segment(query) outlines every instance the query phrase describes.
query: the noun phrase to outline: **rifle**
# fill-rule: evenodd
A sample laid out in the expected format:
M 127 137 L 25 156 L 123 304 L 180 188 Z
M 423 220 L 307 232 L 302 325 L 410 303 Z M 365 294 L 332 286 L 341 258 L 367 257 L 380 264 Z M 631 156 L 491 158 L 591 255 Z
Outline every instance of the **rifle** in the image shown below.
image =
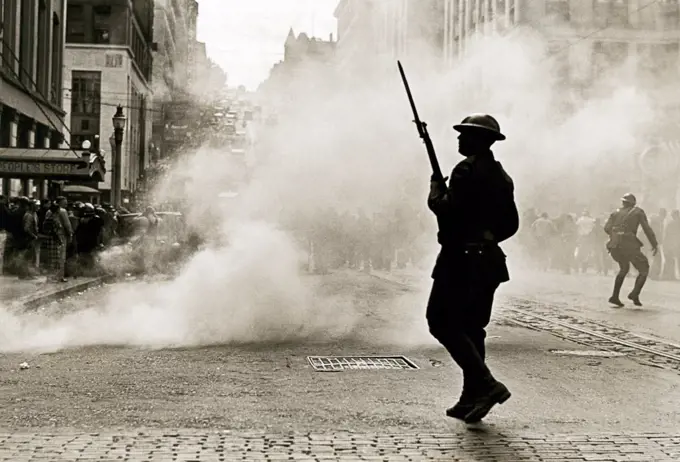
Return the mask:
M 402 65 L 400 61 L 397 61 L 398 66 L 406 91 L 414 116 L 414 123 L 416 124 L 419 136 L 424 142 L 432 169 L 433 173 L 433 179 L 436 181 L 445 181 L 441 171 L 433 144 L 427 129 L 427 124 L 420 120 L 412 94 Z

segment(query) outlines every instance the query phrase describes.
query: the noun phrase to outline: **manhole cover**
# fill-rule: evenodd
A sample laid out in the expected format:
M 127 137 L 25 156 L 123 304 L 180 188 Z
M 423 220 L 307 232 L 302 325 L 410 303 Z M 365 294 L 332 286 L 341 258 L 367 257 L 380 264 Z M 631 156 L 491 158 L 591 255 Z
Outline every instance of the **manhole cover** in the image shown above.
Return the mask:
M 592 350 L 550 350 L 552 353 L 560 355 L 584 356 L 593 357 L 618 357 L 625 356 L 625 353 L 615 352 L 610 351 Z
M 381 356 L 377 357 L 351 356 L 308 356 L 307 358 L 311 366 L 318 371 L 337 371 L 351 369 L 390 370 L 413 369 L 419 369 L 417 365 L 403 356 Z

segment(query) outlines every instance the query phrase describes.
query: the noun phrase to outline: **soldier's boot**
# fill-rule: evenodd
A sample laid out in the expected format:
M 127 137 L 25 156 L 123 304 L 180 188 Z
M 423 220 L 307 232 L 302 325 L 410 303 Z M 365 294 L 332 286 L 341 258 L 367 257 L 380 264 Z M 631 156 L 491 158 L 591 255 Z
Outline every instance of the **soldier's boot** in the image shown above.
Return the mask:
M 643 306 L 639 298 L 641 291 L 645 284 L 647 277 L 647 273 L 639 273 L 636 278 L 633 290 L 631 292 L 627 297 L 637 306 Z
M 626 275 L 618 273 L 615 278 L 614 287 L 612 295 L 608 301 L 612 304 L 618 307 L 623 307 L 624 305 L 620 299 L 620 291 L 624 282 Z
M 470 384 L 464 382 L 463 389 L 458 402 L 446 410 L 446 415 L 449 417 L 455 418 L 463 421 L 467 415 L 474 409 L 474 394 L 473 389 Z
M 493 407 L 498 404 L 502 404 L 508 400 L 511 396 L 510 392 L 504 384 L 496 380 L 491 376 L 481 382 L 483 387 L 476 395 L 473 405 L 473 409 L 465 416 L 464 421 L 467 423 L 475 423 L 480 421 L 487 416 Z

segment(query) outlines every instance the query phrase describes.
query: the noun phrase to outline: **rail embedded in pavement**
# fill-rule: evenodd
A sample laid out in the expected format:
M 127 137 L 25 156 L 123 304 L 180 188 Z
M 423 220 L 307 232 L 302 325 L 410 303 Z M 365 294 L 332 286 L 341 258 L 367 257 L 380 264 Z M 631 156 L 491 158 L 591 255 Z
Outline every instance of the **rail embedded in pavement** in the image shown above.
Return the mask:
M 626 354 L 630 358 L 647 365 L 651 365 L 680 372 L 680 345 L 660 339 L 654 339 L 620 328 L 583 318 L 564 314 L 557 305 L 553 305 L 526 299 L 511 297 L 501 310 L 503 320 L 529 329 L 543 331 L 564 339 L 603 350 Z

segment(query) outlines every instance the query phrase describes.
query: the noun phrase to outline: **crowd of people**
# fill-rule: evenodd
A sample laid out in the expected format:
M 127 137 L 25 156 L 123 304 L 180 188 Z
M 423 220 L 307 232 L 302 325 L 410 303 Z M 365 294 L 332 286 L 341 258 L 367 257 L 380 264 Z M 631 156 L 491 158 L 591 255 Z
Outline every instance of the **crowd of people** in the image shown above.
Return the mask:
M 306 219 L 297 218 L 288 228 L 296 237 L 299 244 L 309 255 L 308 270 L 322 275 L 333 269 L 348 268 L 366 271 L 388 271 L 395 268 L 403 268 L 409 265 L 425 268 L 429 261 L 424 261 L 428 248 L 432 243 L 428 231 L 436 224 L 428 214 L 403 207 L 372 214 L 359 210 L 354 212 L 331 210 L 318 211 Z
M 354 213 L 330 210 L 318 211 L 307 221 L 298 219 L 292 230 L 301 246 L 310 254 L 309 270 L 319 273 L 341 268 L 387 271 L 409 265 L 425 269 L 431 262 L 423 260 L 431 254 L 432 236 L 436 231 L 436 223 L 426 211 L 397 209 L 370 215 L 360 210 Z M 547 213 L 529 209 L 523 213 L 520 231 L 517 238 L 519 246 L 536 268 L 542 271 L 557 271 L 565 273 L 589 273 L 607 275 L 618 270 L 605 245 L 609 237 L 604 230 L 609 214 L 595 215 L 586 210 L 579 213 L 565 213 L 551 217 Z M 680 280 L 680 211 L 661 209 L 649 217 L 649 222 L 660 243 L 658 255 L 650 257 L 650 279 Z M 647 244 L 647 237 L 640 236 L 641 240 Z
M 616 265 L 606 249 L 606 243 L 609 237 L 603 229 L 609 215 L 593 216 L 586 210 L 580 214 L 564 213 L 558 216 L 551 217 L 546 213 L 531 209 L 524 213 L 520 232 L 518 238 L 526 254 L 529 255 L 536 267 L 544 271 L 554 270 L 566 273 L 591 271 L 599 274 L 606 275 L 613 271 Z M 674 280 L 678 279 L 678 260 L 680 256 L 680 211 L 675 210 L 669 215 L 665 209 L 661 209 L 649 217 L 649 222 L 660 244 L 660 252 L 651 258 L 650 279 Z M 646 237 L 640 236 L 642 242 L 647 242 Z
M 48 200 L 38 201 L 24 196 L 8 198 L 0 196 L 0 230 L 4 232 L 5 238 L 2 256 L 2 273 L 6 276 L 16 276 L 20 279 L 34 279 L 40 275 L 47 275 L 50 280 L 64 282 L 73 277 L 94 275 L 99 271 L 96 264 L 96 255 L 98 251 L 110 244 L 117 231 L 117 213 L 110 205 L 96 206 L 89 203 L 75 202 L 69 203 L 65 197 L 58 197 L 52 201 Z
M 109 204 L 96 205 L 79 202 L 68 202 L 64 197 L 40 201 L 22 197 L 6 198 L 0 195 L 0 231 L 5 237 L 2 259 L 2 273 L 22 279 L 33 279 L 41 275 L 55 281 L 65 281 L 72 277 L 100 275 L 102 270 L 97 263 L 100 252 L 125 239 L 140 249 L 135 255 L 148 256 L 161 220 L 153 208 L 147 207 L 125 226 L 121 216 L 135 215 L 124 209 L 116 210 Z M 348 268 L 366 271 L 377 270 L 387 271 L 409 265 L 424 269 L 428 266 L 432 236 L 436 231 L 436 223 L 427 211 L 403 207 L 371 214 L 361 211 L 318 210 L 305 219 L 298 216 L 288 222 L 288 228 L 309 256 L 307 270 L 322 274 L 334 269 Z M 565 213 L 554 217 L 530 209 L 523 214 L 518 242 L 535 267 L 543 271 L 588 272 L 607 275 L 614 270 L 615 264 L 605 246 L 608 237 L 603 228 L 609 215 L 593 216 L 587 210 L 579 214 Z M 680 211 L 661 209 L 648 219 L 660 243 L 660 252 L 651 259 L 650 279 L 678 280 L 680 253 Z

